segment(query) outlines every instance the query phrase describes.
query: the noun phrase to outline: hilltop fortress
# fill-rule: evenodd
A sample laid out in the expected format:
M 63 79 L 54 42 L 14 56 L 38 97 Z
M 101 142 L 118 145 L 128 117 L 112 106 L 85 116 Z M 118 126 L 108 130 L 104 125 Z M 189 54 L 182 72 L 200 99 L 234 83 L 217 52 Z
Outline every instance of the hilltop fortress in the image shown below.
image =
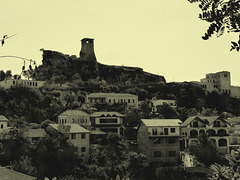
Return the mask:
M 75 74 L 79 74 L 82 80 L 86 81 L 90 79 L 100 78 L 100 79 L 112 84 L 118 83 L 119 84 L 127 84 L 132 85 L 137 84 L 158 83 L 166 83 L 165 77 L 158 75 L 153 74 L 146 72 L 144 72 L 142 68 L 134 67 L 121 66 L 109 65 L 105 65 L 98 62 L 94 51 L 94 39 L 90 38 L 83 38 L 81 41 L 81 49 L 79 53 L 80 57 L 66 55 L 59 52 L 48 50 L 42 50 L 43 56 L 42 65 L 40 65 L 37 71 L 38 74 L 43 74 L 44 75 L 39 77 L 39 80 L 45 80 L 50 79 L 54 76 L 58 76 L 71 77 Z
M 222 71 L 220 72 L 214 73 L 210 73 L 206 74 L 206 78 L 201 79 L 200 81 L 203 88 L 210 92 L 215 91 L 222 93 L 225 93 L 230 95 L 233 97 L 240 98 L 240 87 L 236 86 L 232 86 L 231 83 L 230 72 L 226 71 Z

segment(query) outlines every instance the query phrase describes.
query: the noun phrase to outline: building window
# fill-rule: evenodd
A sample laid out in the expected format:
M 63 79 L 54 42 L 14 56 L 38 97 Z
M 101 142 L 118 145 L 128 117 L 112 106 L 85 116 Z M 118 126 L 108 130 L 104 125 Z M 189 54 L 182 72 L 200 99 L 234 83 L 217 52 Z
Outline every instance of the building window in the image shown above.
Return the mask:
M 32 86 L 32 82 L 30 82 L 30 86 Z
M 164 128 L 164 135 L 168 135 L 168 128 Z
M 117 123 L 117 118 L 113 118 L 115 119 L 100 119 L 100 123 Z
M 213 127 L 220 127 L 220 121 L 216 121 L 213 123 Z
M 35 86 L 37 86 L 38 85 L 36 81 Z
M 171 133 L 175 133 L 175 128 L 171 128 Z
M 152 135 L 157 135 L 157 129 L 152 129 Z
M 34 81 L 33 84 L 32 82 L 33 86 L 35 85 Z
M 198 122 L 196 121 L 193 122 L 193 127 L 198 127 Z
M 84 139 L 86 138 L 86 134 L 84 132 L 82 135 L 81 133 L 81 138 Z
M 76 139 L 76 134 L 71 134 L 71 139 Z
M 172 144 L 176 143 L 176 139 L 174 138 L 170 138 L 169 140 L 168 138 L 168 143 L 171 144 Z
M 3 129 L 3 124 L 1 124 L 1 129 Z
M 176 157 L 176 151 L 169 151 L 169 157 Z
M 196 138 L 198 135 L 198 131 L 194 130 L 191 130 L 190 133 L 190 138 Z
M 154 157 L 161 157 L 161 151 L 154 151 Z
M 81 152 L 86 152 L 86 147 L 81 147 Z
M 134 98 L 133 100 L 133 104 L 135 102 Z
M 115 99 L 113 99 L 113 103 L 116 103 Z
M 227 74 L 224 74 L 224 77 L 227 77 Z
M 161 139 L 159 138 L 157 138 L 153 140 L 153 143 L 156 144 L 161 144 Z
M 128 103 L 130 103 L 130 99 L 128 99 Z
M 80 123 L 84 123 L 84 119 L 82 119 L 81 118 Z
M 109 103 L 111 103 L 111 99 L 109 99 Z
M 227 140 L 225 139 L 219 139 L 218 142 L 219 146 L 227 146 Z

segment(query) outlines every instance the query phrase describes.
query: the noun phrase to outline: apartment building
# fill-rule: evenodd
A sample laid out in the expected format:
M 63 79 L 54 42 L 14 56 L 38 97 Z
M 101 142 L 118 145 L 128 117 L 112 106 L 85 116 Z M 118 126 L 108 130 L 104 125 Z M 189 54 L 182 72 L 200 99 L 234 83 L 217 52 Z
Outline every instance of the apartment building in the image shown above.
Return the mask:
M 67 133 L 69 136 L 69 142 L 70 142 L 75 146 L 78 148 L 80 154 L 87 154 L 89 153 L 90 141 L 90 131 L 89 131 L 86 129 L 77 124 L 50 124 L 48 125 L 57 131 L 58 131 L 62 133 Z
M 176 162 L 179 160 L 180 154 L 180 143 L 179 141 L 181 133 L 180 132 L 180 126 L 182 122 L 178 119 L 142 119 L 139 127 L 138 130 L 137 138 L 138 146 L 140 152 L 145 154 L 149 163 L 152 162 Z
M 99 104 L 127 104 L 125 105 L 129 108 L 138 108 L 138 97 L 139 96 L 130 94 L 124 93 L 93 93 L 86 96 L 86 104 L 87 104 L 91 107 L 98 103 Z
M 208 134 L 210 138 L 216 145 L 219 151 L 223 153 L 229 153 L 229 144 L 230 146 L 229 139 L 229 135 L 230 125 L 227 121 L 222 118 L 218 116 L 192 116 L 185 120 L 183 124 L 181 125 L 182 133 L 183 138 L 185 145 L 186 148 L 190 146 L 198 143 L 198 139 L 199 135 L 204 134 Z
M 225 93 L 230 95 L 233 97 L 240 98 L 240 87 L 231 85 L 231 81 L 230 72 L 226 71 L 222 71 L 220 72 L 214 73 L 210 73 L 206 74 L 206 77 L 200 80 L 200 84 L 201 84 L 203 88 L 210 92 L 215 91 L 222 93 Z
M 91 125 L 93 130 L 102 131 L 108 133 L 110 132 L 120 134 L 118 135 L 123 135 L 123 130 L 122 125 L 123 127 L 123 121 L 125 116 L 124 115 L 117 112 L 94 112 L 94 113 L 90 115 Z
M 24 79 L 7 79 L 3 81 L 0 81 L 0 87 L 2 87 L 6 89 L 8 89 L 12 87 L 20 86 L 33 88 L 37 88 L 42 87 L 45 83 L 45 81 L 30 80 Z
M 74 124 L 72 123 L 78 124 L 82 126 L 90 126 L 91 124 L 90 119 L 90 115 L 80 110 L 66 110 L 65 112 L 61 113 L 58 117 L 58 124 Z

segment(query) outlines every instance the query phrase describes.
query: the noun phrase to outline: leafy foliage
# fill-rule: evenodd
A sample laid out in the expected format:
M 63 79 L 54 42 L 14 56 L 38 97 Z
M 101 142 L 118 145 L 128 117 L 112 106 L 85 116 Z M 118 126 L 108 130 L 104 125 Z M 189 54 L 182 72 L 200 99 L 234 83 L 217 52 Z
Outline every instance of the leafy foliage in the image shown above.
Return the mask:
M 202 134 L 198 139 L 198 142 L 200 142 L 196 145 L 192 145 L 190 148 L 190 153 L 196 157 L 197 157 L 198 161 L 202 163 L 207 167 L 214 163 L 219 162 L 222 160 L 221 154 L 218 151 L 215 144 L 212 142 L 206 134 Z
M 225 31 L 230 32 L 240 32 L 240 1 L 238 0 L 188 0 L 189 2 L 194 3 L 198 3 L 199 7 L 202 11 L 203 12 L 199 14 L 199 18 L 210 23 L 208 30 L 202 38 L 205 40 L 209 39 L 210 36 L 215 33 L 218 37 L 219 37 L 224 34 Z M 239 40 L 237 43 L 233 41 L 231 42 L 232 44 L 230 51 L 235 49 L 235 50 L 239 51 L 240 40 L 240 36 L 239 35 Z
M 231 153 L 226 155 L 226 159 L 228 160 L 229 164 L 229 166 L 219 164 L 215 164 L 211 165 L 210 169 L 212 170 L 212 175 L 210 176 L 209 177 L 210 180 L 215 180 L 222 179 L 220 180 L 236 179 L 240 179 L 240 149 L 239 149 L 236 151 L 232 150 Z

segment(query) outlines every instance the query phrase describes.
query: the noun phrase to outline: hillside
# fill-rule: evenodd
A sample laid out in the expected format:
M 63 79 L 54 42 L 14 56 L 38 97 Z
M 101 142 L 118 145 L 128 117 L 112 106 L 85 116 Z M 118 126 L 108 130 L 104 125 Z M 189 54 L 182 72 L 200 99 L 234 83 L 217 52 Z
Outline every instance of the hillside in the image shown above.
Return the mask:
M 36 71 L 38 80 L 51 80 L 55 83 L 63 83 L 70 82 L 77 79 L 80 79 L 84 81 L 88 81 L 90 79 L 100 78 L 100 80 L 104 80 L 110 84 L 127 84 L 132 85 L 136 84 L 161 83 L 166 83 L 166 79 L 162 76 L 156 75 L 146 72 L 144 72 L 142 68 L 131 67 L 119 66 L 114 66 L 106 65 L 99 63 L 95 61 L 84 61 L 79 58 L 75 56 L 71 56 L 63 54 L 59 52 L 48 50 L 42 50 L 43 54 L 42 65 L 39 66 Z

